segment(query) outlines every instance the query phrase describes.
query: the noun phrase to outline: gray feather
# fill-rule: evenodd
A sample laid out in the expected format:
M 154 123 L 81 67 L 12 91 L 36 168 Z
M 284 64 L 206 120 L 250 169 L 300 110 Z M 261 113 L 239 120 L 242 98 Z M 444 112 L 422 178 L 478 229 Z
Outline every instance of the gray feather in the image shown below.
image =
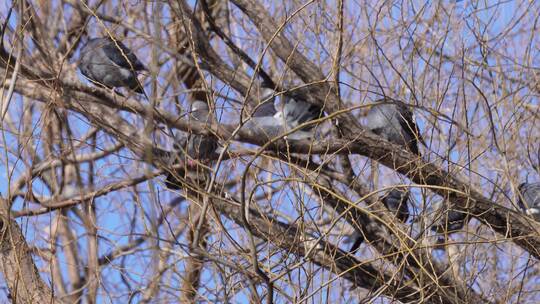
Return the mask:
M 165 183 L 168 188 L 175 189 L 180 189 L 181 182 L 177 177 L 185 177 L 189 171 L 193 171 L 198 172 L 196 162 L 201 162 L 203 163 L 211 161 L 218 147 L 218 139 L 211 135 L 205 135 L 193 134 L 183 135 L 175 134 L 173 146 L 173 150 L 170 154 L 169 165 L 184 164 L 184 168 L 180 169 L 175 172 L 169 172 L 166 179 Z M 210 121 L 210 115 L 208 106 L 206 102 L 196 101 L 191 105 L 190 119 L 201 122 L 205 122 Z
M 88 42 L 81 50 L 80 62 L 79 67 L 83 75 L 93 82 L 109 88 L 127 87 L 139 93 L 145 93 L 137 78 L 137 71 L 144 70 L 144 66 L 137 58 L 134 53 L 119 41 L 115 42 L 108 37 L 90 39 Z
M 540 183 L 521 183 L 518 188 L 519 194 L 519 198 L 518 205 L 524 213 L 529 215 L 533 217 L 536 221 L 540 221 Z
M 322 112 L 320 108 L 310 103 L 304 101 L 286 97 L 282 110 L 286 125 L 290 129 L 294 128 L 304 123 L 317 119 L 322 116 Z M 311 125 L 301 129 L 305 131 L 313 129 L 315 125 Z
M 393 143 L 407 147 L 412 152 L 419 155 L 418 144 L 418 140 L 423 141 L 419 131 L 414 120 L 413 115 L 408 106 L 400 102 L 387 99 L 377 101 L 382 103 L 373 105 L 367 115 L 367 127 L 373 132 L 387 140 Z
M 323 115 L 322 110 L 318 107 L 304 101 L 300 101 L 286 97 L 282 105 L 280 110 L 276 110 L 273 99 L 264 103 L 257 108 L 250 119 L 244 124 L 243 129 L 248 131 L 254 130 L 259 134 L 265 134 L 268 139 L 273 139 L 286 133 L 302 124 L 312 120 L 317 119 Z M 313 133 L 314 125 L 309 125 L 288 135 L 287 138 L 296 140 L 314 138 Z M 265 96 L 271 96 L 267 88 Z
M 272 139 L 282 135 L 304 123 L 318 118 L 323 114 L 320 108 L 306 102 L 297 100 L 290 98 L 286 98 L 280 110 L 276 110 L 273 98 L 268 101 L 258 106 L 250 119 L 244 124 L 243 129 L 249 131 L 253 130 L 258 134 L 264 134 L 268 139 Z M 298 140 L 302 139 L 313 138 L 313 131 L 314 126 L 307 126 L 288 135 L 288 138 Z M 265 88 L 265 99 L 270 98 L 274 93 Z
M 274 101 L 270 100 L 259 105 L 255 110 L 252 116 L 255 117 L 269 117 L 274 116 L 277 112 L 275 108 Z

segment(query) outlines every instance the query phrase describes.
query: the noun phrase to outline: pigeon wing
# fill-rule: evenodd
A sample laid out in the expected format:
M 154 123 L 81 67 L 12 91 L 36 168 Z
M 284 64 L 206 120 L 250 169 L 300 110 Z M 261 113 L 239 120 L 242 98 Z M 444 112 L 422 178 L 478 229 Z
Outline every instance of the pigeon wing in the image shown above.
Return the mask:
M 259 117 L 274 116 L 277 112 L 275 108 L 273 100 L 270 100 L 259 105 L 256 109 L 253 114 L 253 117 Z
M 291 98 L 287 98 L 285 102 L 284 111 L 285 119 L 290 126 L 295 127 L 299 125 L 318 118 L 321 116 L 321 108 L 310 103 L 303 101 L 298 101 Z
M 534 208 L 539 208 L 540 206 L 540 183 L 530 183 L 526 184 L 523 184 L 520 188 L 521 193 L 523 198 L 523 201 L 520 197 L 520 205 L 525 211 L 525 209 Z
M 104 52 L 109 59 L 115 64 L 123 68 L 129 69 L 133 69 L 135 71 L 146 70 L 145 66 L 138 59 L 135 54 L 120 41 L 118 40 L 113 40 L 110 38 L 108 38 L 108 42 L 102 46 Z
M 414 116 L 411 110 L 407 106 L 399 104 L 398 106 L 400 118 L 399 120 L 401 128 L 408 134 L 409 134 L 412 139 L 410 143 L 410 148 L 412 152 L 418 155 L 419 154 L 418 145 L 418 141 L 425 145 L 426 145 L 424 140 L 416 123 L 414 119 Z
M 435 225 L 431 227 L 431 230 L 437 232 L 437 233 L 452 232 L 462 229 L 468 220 L 467 218 L 467 214 L 453 210 L 449 210 L 446 216 L 445 216 Z

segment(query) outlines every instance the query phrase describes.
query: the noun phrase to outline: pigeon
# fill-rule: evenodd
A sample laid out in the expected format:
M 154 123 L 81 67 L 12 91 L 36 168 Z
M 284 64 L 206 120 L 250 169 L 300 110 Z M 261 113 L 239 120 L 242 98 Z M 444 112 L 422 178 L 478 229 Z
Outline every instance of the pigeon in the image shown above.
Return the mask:
M 449 210 L 447 214 L 435 225 L 431 227 L 431 230 L 439 234 L 443 234 L 445 233 L 449 234 L 457 232 L 462 229 L 468 221 L 468 214 L 464 213 L 453 210 Z M 442 235 L 437 240 L 437 244 L 442 245 L 440 244 L 445 244 L 445 239 Z M 436 249 L 442 250 L 446 249 L 443 247 L 437 247 Z
M 256 108 L 252 116 L 255 117 L 273 117 L 277 112 L 274 105 L 275 98 L 273 94 L 274 94 L 274 91 L 268 88 L 263 88 L 262 91 L 262 95 L 261 100 L 263 100 L 263 103 L 259 104 Z
M 409 216 L 408 202 L 409 198 L 409 193 L 398 189 L 392 189 L 383 197 L 382 202 L 400 221 L 404 223 L 408 220 Z
M 289 129 L 295 128 L 300 125 L 313 120 L 320 118 L 322 114 L 322 111 L 320 107 L 304 101 L 291 98 L 285 97 L 285 101 L 283 105 L 282 110 L 277 113 L 278 117 L 282 117 L 285 122 L 286 127 Z M 314 126 L 313 124 L 304 127 L 300 130 L 304 131 L 308 131 L 313 130 Z
M 80 62 L 79 67 L 82 74 L 92 82 L 98 84 L 102 85 L 108 88 L 127 87 L 136 92 L 141 94 L 145 94 L 142 86 L 137 78 L 137 72 L 147 70 L 145 66 L 141 63 L 133 52 L 118 40 L 114 40 L 108 37 L 90 39 L 81 50 Z
M 382 202 L 401 222 L 405 223 L 408 219 L 410 214 L 409 211 L 408 206 L 409 192 L 397 189 L 393 189 L 386 193 L 382 198 Z M 356 239 L 349 250 L 349 252 L 353 253 L 357 251 L 359 247 L 364 241 L 364 235 L 360 232 L 356 232 L 358 233 L 354 233 L 352 239 Z
M 533 217 L 536 221 L 540 221 L 540 182 L 535 183 L 523 183 L 518 186 L 519 196 L 518 206 L 522 209 L 523 213 Z
M 415 122 L 414 115 L 407 105 L 401 102 L 388 99 L 382 99 L 377 101 L 379 103 L 372 106 L 368 112 L 367 117 L 367 126 L 372 132 L 395 144 L 406 146 L 410 151 L 419 156 L 418 141 L 425 143 Z
M 258 106 L 250 119 L 244 124 L 243 129 L 248 130 L 257 130 L 265 135 L 270 139 L 280 136 L 286 133 L 304 123 L 317 119 L 323 115 L 321 108 L 304 101 L 291 98 L 285 97 L 281 109 L 277 110 L 272 99 Z M 305 139 L 313 137 L 313 133 L 314 125 L 308 125 L 288 135 L 288 139 Z
M 197 161 L 206 162 L 212 159 L 212 156 L 218 148 L 218 141 L 214 136 L 193 134 L 186 135 L 188 136 L 175 135 L 173 146 L 173 150 L 170 154 L 169 161 L 170 165 L 185 164 L 185 167 L 168 173 L 164 184 L 170 189 L 181 189 L 179 177 L 186 177 L 186 172 L 185 168 L 192 169 L 187 172 L 200 170 L 197 165 Z M 210 117 L 208 106 L 206 102 L 200 101 L 196 101 L 192 104 L 191 111 L 191 119 L 202 122 L 207 122 Z
M 443 218 L 435 225 L 431 227 L 431 230 L 438 233 L 442 233 L 446 232 L 450 233 L 455 232 L 462 229 L 466 223 L 467 215 L 466 213 L 459 212 L 454 210 L 450 210 L 447 215 Z

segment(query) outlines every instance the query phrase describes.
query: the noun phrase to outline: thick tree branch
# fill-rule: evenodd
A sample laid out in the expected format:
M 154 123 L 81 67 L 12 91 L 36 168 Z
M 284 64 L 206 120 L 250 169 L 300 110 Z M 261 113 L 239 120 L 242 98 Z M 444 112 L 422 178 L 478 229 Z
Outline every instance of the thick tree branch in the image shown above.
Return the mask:
M 4 199 L 0 197 L 0 260 L 1 270 L 8 287 L 13 303 L 57 303 L 49 286 L 42 280 L 33 260 L 31 251 L 19 226 L 15 220 L 10 216 L 8 202 Z

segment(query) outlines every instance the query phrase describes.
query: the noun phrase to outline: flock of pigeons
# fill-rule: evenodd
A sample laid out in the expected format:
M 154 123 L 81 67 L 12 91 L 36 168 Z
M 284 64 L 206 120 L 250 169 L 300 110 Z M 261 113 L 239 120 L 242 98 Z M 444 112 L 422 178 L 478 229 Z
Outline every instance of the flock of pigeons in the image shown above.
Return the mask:
M 81 50 L 79 68 L 84 76 L 97 85 L 112 89 L 120 87 L 126 87 L 138 93 L 146 95 L 142 86 L 137 77 L 139 71 L 148 71 L 131 50 L 118 40 L 106 37 L 90 39 Z M 268 101 L 260 105 L 242 128 L 256 129 L 271 139 L 287 133 L 287 139 L 304 139 L 312 137 L 314 124 L 308 123 L 323 116 L 322 109 L 304 101 L 285 97 L 279 109 L 274 106 L 273 90 L 267 88 L 264 94 Z M 418 141 L 425 145 L 415 121 L 414 115 L 407 104 L 386 98 L 378 101 L 369 110 L 366 117 L 368 129 L 388 141 L 405 147 L 413 153 L 420 156 Z M 215 137 L 204 135 L 190 134 L 186 136 L 175 136 L 170 165 L 185 164 L 187 168 L 193 168 L 196 161 L 210 160 L 219 145 Z M 519 198 L 518 205 L 524 213 L 540 222 L 540 183 L 523 183 L 518 186 Z M 395 188 L 382 197 L 382 201 L 399 220 L 405 223 L 409 219 L 408 192 Z M 466 214 L 455 211 L 450 211 L 444 223 L 437 224 L 432 229 L 438 233 L 460 230 L 466 221 Z M 190 119 L 206 123 L 210 118 L 208 103 L 201 101 L 194 101 L 191 106 Z M 184 176 L 186 170 L 181 169 L 168 174 L 165 182 L 167 187 L 178 190 L 181 184 L 179 178 Z M 356 251 L 363 241 L 363 236 L 358 236 L 350 251 Z

